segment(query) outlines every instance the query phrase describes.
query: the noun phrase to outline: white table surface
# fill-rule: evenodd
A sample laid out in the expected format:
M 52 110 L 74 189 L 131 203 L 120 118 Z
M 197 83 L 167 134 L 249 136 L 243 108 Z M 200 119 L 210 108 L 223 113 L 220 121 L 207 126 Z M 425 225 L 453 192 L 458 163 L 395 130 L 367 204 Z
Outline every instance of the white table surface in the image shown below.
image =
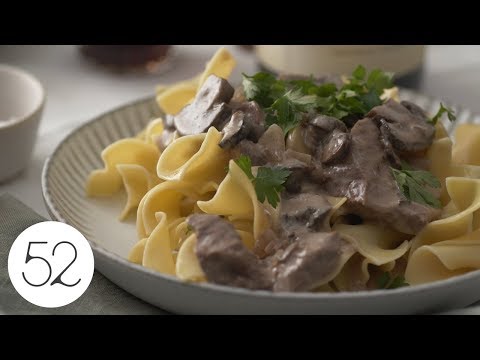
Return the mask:
M 153 95 L 157 84 L 168 83 L 191 77 L 202 70 L 205 63 L 218 47 L 217 45 L 189 45 L 176 46 L 175 68 L 161 75 L 118 75 L 107 72 L 85 61 L 79 54 L 75 46 L 39 46 L 0 46 L 0 64 L 8 64 L 24 68 L 38 77 L 47 90 L 47 101 L 36 145 L 28 168 L 17 178 L 7 184 L 0 184 L 0 193 L 7 192 L 13 195 L 42 215 L 48 218 L 41 194 L 41 172 L 44 161 L 67 133 L 89 119 L 113 108 L 142 97 Z M 427 47 L 424 81 L 421 88 L 422 92 L 468 107 L 474 112 L 480 113 L 480 102 L 477 98 L 480 81 L 480 46 L 465 46 L 445 45 Z M 256 69 L 254 59 L 246 52 L 235 46 L 227 45 L 237 58 L 238 64 L 233 80 L 239 80 L 241 71 L 251 74 Z M 480 307 L 458 310 L 453 313 L 480 314 Z

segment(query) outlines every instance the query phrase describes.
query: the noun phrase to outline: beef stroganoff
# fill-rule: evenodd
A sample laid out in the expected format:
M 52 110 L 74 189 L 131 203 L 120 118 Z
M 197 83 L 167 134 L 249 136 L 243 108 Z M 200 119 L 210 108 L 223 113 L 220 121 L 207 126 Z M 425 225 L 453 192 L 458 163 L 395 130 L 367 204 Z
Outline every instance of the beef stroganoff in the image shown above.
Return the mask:
M 136 215 L 138 241 L 129 254 L 130 261 L 189 282 L 207 282 L 256 290 L 327 292 L 390 289 L 444 279 L 480 268 L 480 158 L 479 154 L 480 126 L 458 125 L 454 145 L 439 120 L 443 117 L 455 122 L 455 114 L 442 103 L 437 114 L 427 114 L 417 105 L 400 99 L 389 74 L 379 70 L 367 71 L 360 65 L 349 77 L 304 78 L 257 73 L 251 76 L 244 74 L 242 85 L 234 89 L 227 80 L 235 66 L 235 59 L 222 47 L 208 63 L 203 73 L 189 80 L 157 88 L 157 103 L 166 116 L 154 120 L 135 138 L 123 139 L 108 146 L 102 153 L 104 168 L 93 171 L 86 182 L 87 196 L 113 196 L 124 189 L 128 198 L 119 220 Z

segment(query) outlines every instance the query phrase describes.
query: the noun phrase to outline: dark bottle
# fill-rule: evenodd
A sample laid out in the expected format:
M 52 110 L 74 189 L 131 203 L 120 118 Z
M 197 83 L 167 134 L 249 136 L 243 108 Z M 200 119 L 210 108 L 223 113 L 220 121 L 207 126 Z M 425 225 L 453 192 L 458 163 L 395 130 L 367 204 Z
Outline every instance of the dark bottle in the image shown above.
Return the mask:
M 308 76 L 313 75 L 317 77 L 327 74 L 350 74 L 358 64 L 362 64 L 369 70 L 376 68 L 395 73 L 395 83 L 400 86 L 418 88 L 421 83 L 425 46 L 421 45 L 255 45 L 255 51 L 262 69 L 274 73 L 283 73 Z
M 171 45 L 80 45 L 80 50 L 83 55 L 99 64 L 107 67 L 114 71 L 122 72 L 131 71 L 142 71 L 155 73 L 159 72 L 168 59 L 168 56 L 171 49 Z

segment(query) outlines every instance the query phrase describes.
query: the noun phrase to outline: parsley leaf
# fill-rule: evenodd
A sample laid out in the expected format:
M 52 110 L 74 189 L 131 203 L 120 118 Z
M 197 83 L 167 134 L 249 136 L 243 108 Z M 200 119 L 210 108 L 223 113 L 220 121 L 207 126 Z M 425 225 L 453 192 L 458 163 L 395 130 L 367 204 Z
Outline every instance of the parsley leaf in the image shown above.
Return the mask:
M 301 80 L 291 80 L 288 84 L 293 88 L 299 89 L 303 94 L 308 95 L 316 95 L 322 97 L 327 97 L 333 95 L 337 92 L 337 86 L 332 83 L 327 83 L 320 85 L 316 85 L 312 75 L 308 80 L 303 79 Z
M 375 89 L 378 94 L 381 95 L 385 89 L 392 88 L 394 85 L 392 80 L 393 78 L 393 73 L 385 72 L 379 69 L 375 69 L 371 71 L 368 77 L 366 84 L 367 89 Z
M 263 203 L 266 198 L 271 205 L 275 208 L 280 200 L 279 193 L 284 189 L 283 185 L 292 171 L 279 167 L 273 168 L 265 167 L 259 167 L 256 178 L 253 181 L 258 200 Z
M 291 173 L 292 172 L 281 167 L 276 167 L 272 168 L 268 167 L 259 167 L 255 178 L 253 175 L 251 169 L 251 159 L 247 156 L 241 155 L 235 162 L 253 183 L 258 200 L 263 203 L 266 199 L 275 209 L 280 199 L 279 195 L 284 188 L 283 185 Z
M 396 277 L 395 277 L 391 283 L 389 284 L 388 289 L 394 289 L 407 286 L 411 285 L 409 284 L 405 281 L 405 277 L 401 275 L 400 275 Z
M 190 235 L 190 234 L 193 230 L 192 226 L 189 224 L 188 223 L 186 229 L 185 234 L 186 236 Z
M 393 87 L 392 78 L 393 74 L 376 69 L 368 73 L 364 66 L 359 65 L 345 84 L 339 90 L 334 83 L 316 84 L 312 75 L 309 79 L 293 80 L 278 80 L 271 74 L 260 72 L 252 76 L 243 74 L 243 84 L 245 95 L 248 100 L 255 100 L 265 111 L 267 125 L 278 124 L 286 134 L 302 121 L 304 113 L 315 111 L 325 115 L 332 116 L 341 120 L 350 115 L 363 116 L 373 108 L 383 103 L 380 97 L 385 89 Z
M 456 120 L 456 117 L 453 111 L 449 108 L 443 105 L 443 103 L 440 103 L 440 107 L 435 116 L 431 118 L 428 122 L 434 125 L 436 125 L 436 124 L 441 117 L 442 117 L 444 113 L 447 113 L 447 116 L 450 122 L 452 122 Z
M 252 179 L 253 181 L 254 177 L 251 170 L 251 161 L 250 157 L 247 156 L 242 154 L 239 158 L 235 160 L 235 162 L 242 170 L 247 176 L 251 181 Z
M 267 111 L 266 121 L 267 125 L 278 124 L 283 130 L 285 135 L 299 124 L 303 117 L 302 113 L 312 110 L 316 107 L 316 96 L 312 95 L 304 95 L 300 89 L 294 89 L 287 92 L 275 101 Z
M 387 272 L 383 272 L 377 280 L 377 285 L 379 289 L 394 289 L 402 287 L 409 286 L 409 284 L 405 282 L 405 280 L 404 276 L 400 275 L 396 276 L 392 281 L 390 274 Z
M 392 168 L 393 175 L 401 192 L 408 200 L 436 208 L 440 208 L 442 203 L 431 193 L 429 191 L 427 187 L 438 188 L 441 186 L 440 182 L 434 175 L 427 171 L 419 170 L 408 170 L 403 167 L 402 170 Z
M 364 66 L 360 65 L 358 65 L 356 69 L 353 71 L 352 76 L 354 78 L 358 80 L 364 80 L 364 79 L 366 75 L 366 70 Z
M 247 99 L 256 101 L 260 106 L 265 108 L 271 106 L 277 98 L 281 96 L 285 91 L 285 82 L 276 79 L 274 75 L 268 73 L 260 72 L 252 76 L 250 76 L 243 74 L 243 79 L 242 83 L 245 95 Z

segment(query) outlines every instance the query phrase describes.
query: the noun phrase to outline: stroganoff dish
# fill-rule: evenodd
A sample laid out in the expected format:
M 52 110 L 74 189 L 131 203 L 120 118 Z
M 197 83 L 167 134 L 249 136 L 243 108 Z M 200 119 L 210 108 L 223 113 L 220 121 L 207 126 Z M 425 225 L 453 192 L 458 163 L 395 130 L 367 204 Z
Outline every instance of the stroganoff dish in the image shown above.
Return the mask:
M 251 76 L 244 74 L 242 85 L 235 89 L 227 80 L 235 66 L 235 59 L 222 47 L 213 57 L 202 74 L 190 80 L 157 89 L 157 101 L 166 116 L 151 121 L 145 130 L 135 138 L 122 139 L 108 146 L 102 153 L 105 167 L 91 172 L 85 187 L 89 196 L 113 196 L 124 188 L 128 200 L 120 216 L 121 221 L 136 212 L 138 241 L 129 254 L 130 261 L 189 282 L 207 282 L 256 290 L 322 292 L 390 289 L 444 279 L 480 268 L 480 206 L 479 153 L 480 128 L 474 125 L 458 125 L 455 146 L 439 120 L 444 116 L 454 122 L 455 114 L 441 103 L 437 114 L 428 114 L 414 103 L 399 100 L 398 91 L 392 84 L 392 75 L 379 70 L 368 72 L 360 65 L 350 76 L 315 79 L 257 73 Z

